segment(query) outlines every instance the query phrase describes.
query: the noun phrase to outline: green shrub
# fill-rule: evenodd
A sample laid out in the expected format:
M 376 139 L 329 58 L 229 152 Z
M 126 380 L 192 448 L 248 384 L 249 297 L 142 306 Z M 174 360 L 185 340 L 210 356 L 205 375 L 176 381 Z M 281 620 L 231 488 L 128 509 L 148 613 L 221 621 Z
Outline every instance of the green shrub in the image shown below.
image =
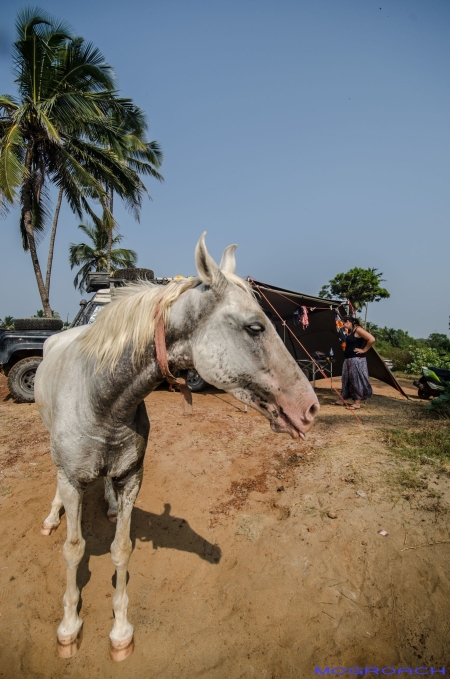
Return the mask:
M 432 399 L 428 405 L 427 403 L 426 410 L 431 414 L 441 418 L 450 419 L 450 385 L 447 385 L 445 391 L 441 393 L 439 397 Z
M 450 354 L 442 354 L 439 350 L 431 348 L 419 347 L 412 347 L 409 351 L 411 355 L 411 361 L 406 367 L 406 372 L 416 374 L 420 373 L 423 366 L 432 366 L 446 369 L 450 369 Z
M 411 362 L 412 358 L 410 350 L 391 346 L 383 342 L 377 342 L 375 346 L 378 352 L 379 352 L 383 359 L 390 359 L 393 363 L 393 370 L 405 372 L 407 365 Z

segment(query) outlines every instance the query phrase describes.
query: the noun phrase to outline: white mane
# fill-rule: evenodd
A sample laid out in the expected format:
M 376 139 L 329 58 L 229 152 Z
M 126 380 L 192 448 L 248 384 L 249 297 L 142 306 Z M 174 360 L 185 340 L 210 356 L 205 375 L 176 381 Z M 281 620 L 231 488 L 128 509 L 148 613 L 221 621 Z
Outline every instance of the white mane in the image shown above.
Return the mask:
M 170 315 L 170 308 L 182 293 L 203 284 L 199 278 L 193 277 L 186 279 L 176 279 L 163 286 L 156 285 L 146 281 L 139 281 L 115 290 L 115 299 L 102 310 L 94 324 L 80 338 L 81 347 L 86 356 L 96 361 L 96 371 L 107 365 L 112 373 L 120 357 L 127 347 L 132 347 L 132 364 L 139 364 L 149 345 L 153 342 L 156 322 L 162 316 L 167 327 Z M 249 284 L 234 274 L 227 272 L 222 272 L 225 277 L 252 297 L 253 292 Z M 156 318 L 154 312 L 160 302 Z

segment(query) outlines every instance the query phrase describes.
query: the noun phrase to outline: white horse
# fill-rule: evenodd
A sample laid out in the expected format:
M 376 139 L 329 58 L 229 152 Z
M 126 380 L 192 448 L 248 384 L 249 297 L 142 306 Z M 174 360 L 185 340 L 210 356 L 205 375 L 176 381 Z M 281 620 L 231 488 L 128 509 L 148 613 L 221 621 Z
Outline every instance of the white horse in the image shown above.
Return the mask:
M 82 621 L 78 614 L 79 592 L 76 581 L 77 569 L 86 548 L 81 529 L 82 496 L 87 484 L 101 476 L 107 479 L 107 499 L 113 506 L 111 513 L 117 512 L 117 526 L 110 553 L 116 570 L 116 586 L 113 600 L 114 622 L 110 637 L 110 652 L 113 660 L 122 660 L 133 651 L 133 628 L 127 618 L 126 576 L 132 546 L 130 538 L 131 513 L 141 485 L 143 465 L 150 425 L 143 399 L 164 379 L 161 364 L 155 349 L 155 325 L 165 323 L 167 357 L 171 371 L 196 369 L 208 383 L 224 390 L 257 410 L 270 420 L 272 430 L 303 438 L 319 409 L 314 391 L 263 312 L 247 283 L 235 275 L 234 244 L 225 250 L 219 267 L 207 252 L 203 234 L 196 247 L 196 264 L 199 278 L 174 281 L 163 287 L 143 282 L 118 290 L 118 299 L 105 306 L 94 325 L 71 329 L 46 341 L 44 358 L 37 372 L 35 386 L 36 403 L 41 417 L 51 436 L 51 454 L 57 468 L 57 493 L 43 528 L 46 535 L 58 526 L 60 509 L 64 506 L 67 520 L 67 537 L 63 550 L 67 571 L 67 585 L 63 600 L 64 614 L 57 632 L 59 656 L 68 658 L 75 654 L 79 646 Z

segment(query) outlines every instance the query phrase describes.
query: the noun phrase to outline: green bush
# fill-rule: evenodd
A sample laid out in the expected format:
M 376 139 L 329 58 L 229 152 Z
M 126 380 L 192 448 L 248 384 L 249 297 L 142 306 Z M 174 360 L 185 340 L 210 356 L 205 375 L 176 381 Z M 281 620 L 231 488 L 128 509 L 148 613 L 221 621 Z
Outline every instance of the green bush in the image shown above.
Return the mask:
M 383 342 L 377 342 L 375 347 L 382 357 L 384 359 L 390 359 L 393 363 L 393 370 L 405 372 L 407 365 L 411 362 L 412 358 L 410 350 L 391 346 Z
M 450 354 L 443 354 L 437 349 L 422 347 L 411 347 L 409 351 L 411 356 L 411 360 L 406 367 L 406 372 L 416 374 L 420 373 L 423 366 L 432 366 L 446 369 L 450 369 Z
M 450 385 L 447 386 L 444 392 L 442 392 L 440 396 L 432 399 L 428 405 L 427 403 L 426 409 L 428 412 L 441 418 L 450 419 Z
M 404 330 L 385 327 L 380 327 L 368 321 L 366 329 L 376 338 L 377 346 L 389 346 L 395 348 L 407 350 L 411 346 L 416 346 L 420 341 L 410 336 L 408 332 Z

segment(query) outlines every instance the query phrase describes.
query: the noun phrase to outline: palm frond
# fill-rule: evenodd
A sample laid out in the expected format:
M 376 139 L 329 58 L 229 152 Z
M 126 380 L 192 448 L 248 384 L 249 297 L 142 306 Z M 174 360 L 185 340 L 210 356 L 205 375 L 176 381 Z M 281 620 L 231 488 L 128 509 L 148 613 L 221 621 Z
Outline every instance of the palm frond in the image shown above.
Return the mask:
M 40 106 L 35 108 L 35 116 L 36 120 L 42 127 L 46 132 L 51 140 L 57 143 L 61 143 L 61 139 L 59 134 L 54 124 L 51 119 L 47 114 L 44 106 Z
M 36 29 L 36 27 L 43 24 L 47 26 L 52 26 L 52 20 L 49 14 L 39 8 L 28 7 L 19 12 L 15 23 L 16 31 L 18 40 L 26 40 Z
M 143 162 L 132 157 L 129 157 L 127 160 L 128 165 L 132 170 L 138 174 L 149 175 L 161 182 L 163 182 L 164 178 L 153 166 L 146 162 Z
M 0 141 L 0 184 L 5 200 L 12 204 L 16 197 L 16 190 L 22 183 L 26 174 L 26 170 L 22 160 L 23 155 L 21 149 L 23 139 L 21 131 L 18 125 L 12 125 Z
M 67 88 L 71 90 L 90 91 L 115 90 L 115 77 L 112 67 L 106 63 L 103 54 L 91 42 L 86 42 L 81 38 L 77 38 L 69 44 L 61 64 L 61 77 L 57 83 L 56 89 L 60 91 Z
M 111 264 L 119 268 L 133 268 L 137 261 L 137 253 L 132 250 L 120 248 L 115 248 L 111 250 Z
M 6 113 L 10 113 L 13 111 L 17 110 L 20 104 L 15 98 L 11 96 L 3 93 L 0 97 L 0 110 L 4 110 Z

